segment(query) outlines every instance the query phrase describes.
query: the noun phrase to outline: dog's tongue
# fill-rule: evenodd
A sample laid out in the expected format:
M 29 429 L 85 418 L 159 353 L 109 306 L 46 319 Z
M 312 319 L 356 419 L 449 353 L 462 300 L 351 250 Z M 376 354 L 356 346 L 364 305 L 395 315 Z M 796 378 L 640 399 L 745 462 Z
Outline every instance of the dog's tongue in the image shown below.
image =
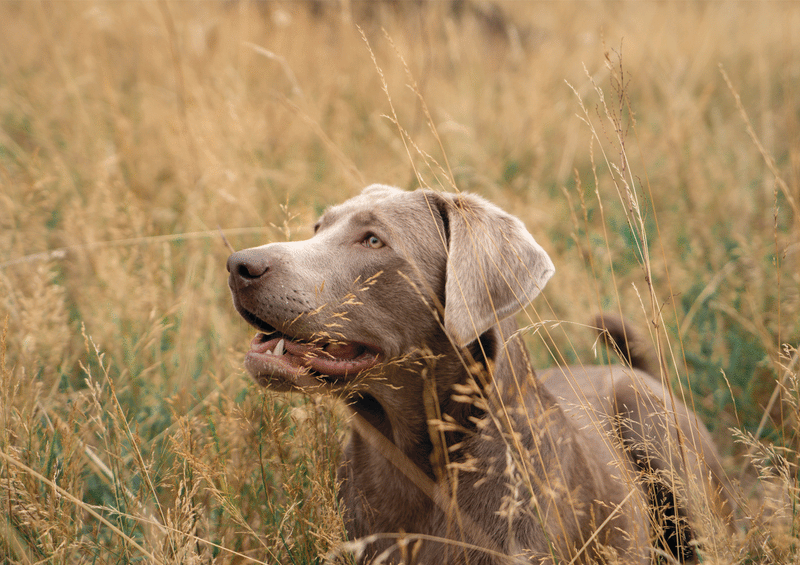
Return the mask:
M 313 344 L 309 344 L 290 341 L 285 341 L 284 346 L 287 353 L 291 355 L 308 359 L 316 358 L 334 361 L 344 361 L 352 359 L 358 356 L 363 351 L 362 347 L 356 344 L 348 343 L 330 343 L 323 347 Z
M 339 360 L 353 359 L 361 353 L 362 348 L 355 344 L 347 343 L 336 344 L 332 343 L 324 348 L 324 354 Z

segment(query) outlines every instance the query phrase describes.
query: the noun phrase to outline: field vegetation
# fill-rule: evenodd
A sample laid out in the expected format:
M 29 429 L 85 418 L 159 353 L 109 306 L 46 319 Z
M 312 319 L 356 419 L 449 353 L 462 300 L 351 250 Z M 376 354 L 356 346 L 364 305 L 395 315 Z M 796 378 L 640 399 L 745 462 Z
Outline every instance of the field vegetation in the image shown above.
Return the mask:
M 604 362 L 587 323 L 597 311 L 619 312 L 647 332 L 668 362 L 674 387 L 712 428 L 742 504 L 740 532 L 729 539 L 711 540 L 704 563 L 800 563 L 800 489 L 798 485 L 800 278 L 800 5 L 792 2 L 381 2 L 4 1 L 0 3 L 0 536 L 0 563 L 320 563 L 345 540 L 335 494 L 336 459 L 347 428 L 341 407 L 329 400 L 287 396 L 261 390 L 245 375 L 241 362 L 252 332 L 232 309 L 224 263 L 229 251 L 271 241 L 308 238 L 316 215 L 372 182 L 478 192 L 521 218 L 557 264 L 555 277 L 527 313 L 530 349 L 538 367 L 564 361 Z

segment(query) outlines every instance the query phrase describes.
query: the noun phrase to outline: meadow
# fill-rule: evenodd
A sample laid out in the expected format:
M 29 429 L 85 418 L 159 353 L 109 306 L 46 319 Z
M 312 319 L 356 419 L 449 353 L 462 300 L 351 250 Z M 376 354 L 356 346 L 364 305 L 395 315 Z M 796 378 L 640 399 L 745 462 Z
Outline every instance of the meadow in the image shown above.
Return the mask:
M 707 540 L 703 563 L 800 563 L 800 486 L 798 482 L 800 281 L 800 4 L 792 2 L 506 2 L 94 1 L 1 1 L 0 6 L 0 334 L 0 563 L 219 563 L 318 564 L 345 539 L 335 493 L 336 459 L 348 426 L 337 402 L 261 391 L 246 375 L 241 364 L 252 333 L 232 307 L 224 263 L 231 249 L 308 236 L 320 212 L 373 182 L 479 193 L 521 218 L 554 260 L 557 274 L 524 316 L 540 329 L 527 336 L 535 365 L 606 361 L 587 325 L 597 311 L 619 312 L 648 334 L 669 365 L 673 387 L 698 411 L 718 442 L 742 506 L 740 531 L 729 539 Z

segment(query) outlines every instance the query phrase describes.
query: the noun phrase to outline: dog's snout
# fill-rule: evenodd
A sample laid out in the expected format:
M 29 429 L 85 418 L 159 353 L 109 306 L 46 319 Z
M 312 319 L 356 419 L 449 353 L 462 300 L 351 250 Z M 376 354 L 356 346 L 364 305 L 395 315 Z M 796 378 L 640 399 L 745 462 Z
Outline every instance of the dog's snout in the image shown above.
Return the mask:
M 250 249 L 233 253 L 229 258 L 227 262 L 227 269 L 230 274 L 235 277 L 246 280 L 252 280 L 257 279 L 263 276 L 269 271 L 270 267 L 269 262 L 264 255 L 255 253 Z

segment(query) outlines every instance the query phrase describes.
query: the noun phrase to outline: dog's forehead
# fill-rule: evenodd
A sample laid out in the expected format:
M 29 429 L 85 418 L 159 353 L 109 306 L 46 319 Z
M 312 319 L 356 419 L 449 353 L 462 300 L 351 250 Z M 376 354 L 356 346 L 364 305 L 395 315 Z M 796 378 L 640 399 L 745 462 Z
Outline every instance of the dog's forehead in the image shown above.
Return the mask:
M 433 205 L 420 191 L 410 192 L 388 187 L 370 187 L 362 193 L 340 204 L 333 206 L 327 210 L 319 220 L 318 225 L 348 224 L 354 221 L 361 225 L 371 223 L 389 228 L 398 227 L 405 233 L 409 233 L 406 227 L 415 226 L 416 230 L 423 229 L 427 226 L 434 230 L 438 213 Z

